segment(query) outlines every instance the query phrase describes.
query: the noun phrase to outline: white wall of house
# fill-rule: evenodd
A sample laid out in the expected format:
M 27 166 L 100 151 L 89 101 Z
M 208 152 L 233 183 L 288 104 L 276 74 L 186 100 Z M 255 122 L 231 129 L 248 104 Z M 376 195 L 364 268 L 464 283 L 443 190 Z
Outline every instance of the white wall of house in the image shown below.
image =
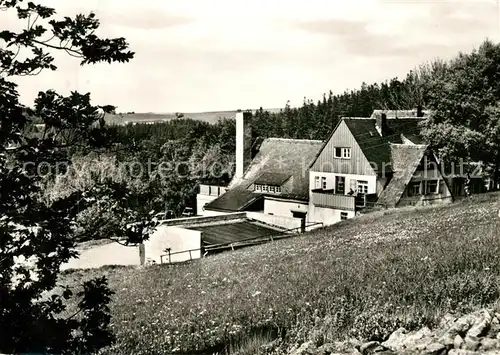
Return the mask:
M 221 216 L 230 214 L 235 212 L 212 211 L 210 210 L 203 210 L 205 211 L 200 211 L 202 212 L 198 214 L 199 216 L 210 217 Z
M 201 216 L 205 215 L 203 209 L 206 204 L 214 200 L 218 197 L 226 192 L 227 188 L 223 186 L 213 185 L 201 184 L 199 187 L 199 192 L 197 195 L 197 200 L 196 213 Z
M 204 206 L 210 202 L 216 199 L 218 196 L 214 196 L 199 194 L 197 194 L 197 209 L 196 211 L 197 215 L 203 216 L 207 215 L 206 213 L 211 211 L 204 211 Z
M 336 209 L 322 207 L 318 207 L 311 204 L 310 209 L 309 207 L 310 222 L 321 222 L 325 226 L 337 223 L 342 220 L 342 214 L 345 214 L 346 218 L 349 219 L 355 217 L 355 211 L 344 211 Z
M 308 212 L 309 207 L 307 203 L 303 202 L 295 201 L 289 201 L 265 198 L 264 203 L 264 214 L 272 215 L 289 217 L 293 217 L 292 211 Z
M 344 194 L 347 195 L 351 188 L 356 192 L 358 187 L 358 181 L 366 181 L 368 184 L 368 194 L 373 194 L 377 193 L 377 175 L 371 175 L 345 174 L 311 171 L 310 170 L 309 175 L 310 198 L 308 218 L 308 222 L 320 222 L 325 225 L 329 225 L 341 221 L 341 213 L 347 213 L 347 218 L 351 218 L 355 216 L 355 211 L 347 211 L 331 208 L 314 206 L 312 202 L 312 190 L 314 190 L 318 187 L 316 177 L 319 177 L 319 188 L 323 190 L 323 181 L 326 181 L 326 190 L 335 190 L 335 182 L 336 176 L 341 176 L 345 178 L 345 183 Z
M 310 191 L 316 188 L 316 177 L 319 177 L 320 185 L 320 189 L 322 182 L 322 178 L 326 178 L 326 190 L 335 189 L 335 177 L 340 176 L 345 177 L 345 194 L 347 194 L 351 187 L 355 187 L 358 180 L 368 182 L 368 194 L 373 194 L 377 192 L 377 175 L 363 175 L 347 174 L 333 173 L 321 172 L 309 171 L 309 178 L 310 176 L 309 183 Z
M 297 229 L 297 232 L 301 226 L 301 218 L 295 218 L 290 216 L 272 215 L 260 212 L 247 212 L 247 218 L 255 220 L 264 223 L 268 225 L 282 228 L 287 229 Z
M 170 226 L 161 225 L 157 229 L 144 244 L 145 248 L 146 262 L 150 262 L 153 261 L 158 264 L 161 263 L 161 256 L 166 254 L 165 249 L 170 248 L 172 253 L 189 250 L 197 249 L 201 248 L 201 232 L 180 227 L 174 226 Z M 172 255 L 171 260 L 173 262 L 177 262 L 200 258 L 201 254 L 200 250 L 192 251 L 190 257 L 189 252 Z M 163 261 L 168 263 L 168 257 L 164 257 Z

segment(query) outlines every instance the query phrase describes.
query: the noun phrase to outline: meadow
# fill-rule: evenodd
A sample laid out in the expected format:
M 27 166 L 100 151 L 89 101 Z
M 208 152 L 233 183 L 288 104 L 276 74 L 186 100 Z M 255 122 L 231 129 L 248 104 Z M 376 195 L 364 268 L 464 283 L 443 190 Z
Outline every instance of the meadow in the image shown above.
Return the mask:
M 158 265 L 144 268 L 106 267 L 99 269 L 64 272 L 63 281 L 74 284 L 90 277 L 106 275 L 115 293 L 112 304 L 112 326 L 117 335 L 117 343 L 104 353 L 137 354 L 165 353 L 194 354 L 231 353 L 254 354 L 264 349 L 261 345 L 275 339 L 274 345 L 278 353 L 293 344 L 312 340 L 317 344 L 354 338 L 361 340 L 383 340 L 401 325 L 410 330 L 433 325 L 447 312 L 462 314 L 498 302 L 500 294 L 500 221 L 498 214 L 498 194 L 488 194 L 446 206 L 439 207 L 376 212 L 293 238 L 222 254 L 184 264 L 172 265 Z

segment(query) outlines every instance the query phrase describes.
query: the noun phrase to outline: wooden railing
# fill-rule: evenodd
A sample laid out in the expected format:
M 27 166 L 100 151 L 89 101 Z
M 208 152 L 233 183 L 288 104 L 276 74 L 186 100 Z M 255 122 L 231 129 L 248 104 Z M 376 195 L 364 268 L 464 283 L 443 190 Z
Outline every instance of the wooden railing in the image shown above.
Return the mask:
M 209 253 L 213 254 L 227 250 L 234 250 L 243 247 L 266 243 L 272 241 L 291 237 L 300 234 L 302 227 L 289 229 L 282 231 L 276 231 L 276 233 L 268 234 L 256 237 L 253 237 L 232 242 L 218 244 L 208 245 L 201 248 L 172 252 L 169 249 L 165 250 L 166 254 L 160 255 L 160 263 L 172 263 L 172 256 L 175 255 L 189 253 L 189 260 L 193 260 L 192 253 L 196 251 L 201 251 L 201 257 L 206 257 Z M 323 226 L 323 222 L 311 222 L 306 224 L 305 230 L 311 227 Z
M 332 190 L 312 190 L 312 201 L 315 206 L 335 209 L 355 211 L 361 209 L 369 207 L 373 205 L 377 199 L 377 194 L 360 194 L 354 195 L 334 194 Z
M 356 211 L 356 200 L 355 196 L 350 195 L 336 194 L 326 192 L 312 191 L 312 202 L 315 206 L 328 208 L 339 209 L 349 211 Z

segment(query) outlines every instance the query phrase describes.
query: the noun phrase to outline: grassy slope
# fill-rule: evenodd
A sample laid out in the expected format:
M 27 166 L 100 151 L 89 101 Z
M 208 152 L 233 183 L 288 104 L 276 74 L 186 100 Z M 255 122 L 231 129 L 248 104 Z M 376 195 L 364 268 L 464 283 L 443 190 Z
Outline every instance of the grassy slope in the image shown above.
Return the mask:
M 431 325 L 434 320 L 450 311 L 463 312 L 498 301 L 500 289 L 500 220 L 498 216 L 497 195 L 487 195 L 471 203 L 464 202 L 445 207 L 414 209 L 368 215 L 295 238 L 227 253 L 183 265 L 165 266 L 160 265 L 142 269 L 112 268 L 90 271 L 76 271 L 65 276 L 73 280 L 104 274 L 108 275 L 111 287 L 116 291 L 112 308 L 113 324 L 118 336 L 118 345 L 109 353 L 165 353 L 173 349 L 189 352 L 227 343 L 228 338 L 243 337 L 264 329 L 286 331 L 286 339 L 291 342 L 313 339 L 319 344 L 349 336 L 367 339 L 382 338 L 399 326 L 418 327 L 424 324 Z

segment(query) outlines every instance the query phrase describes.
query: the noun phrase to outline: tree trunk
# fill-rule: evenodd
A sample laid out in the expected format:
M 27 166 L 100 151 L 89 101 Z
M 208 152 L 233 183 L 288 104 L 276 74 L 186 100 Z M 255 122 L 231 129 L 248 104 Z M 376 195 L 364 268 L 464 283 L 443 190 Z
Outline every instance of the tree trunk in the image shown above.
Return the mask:
M 499 181 L 499 171 L 496 167 L 493 173 L 492 184 L 493 186 L 491 188 L 492 191 L 496 191 Z

